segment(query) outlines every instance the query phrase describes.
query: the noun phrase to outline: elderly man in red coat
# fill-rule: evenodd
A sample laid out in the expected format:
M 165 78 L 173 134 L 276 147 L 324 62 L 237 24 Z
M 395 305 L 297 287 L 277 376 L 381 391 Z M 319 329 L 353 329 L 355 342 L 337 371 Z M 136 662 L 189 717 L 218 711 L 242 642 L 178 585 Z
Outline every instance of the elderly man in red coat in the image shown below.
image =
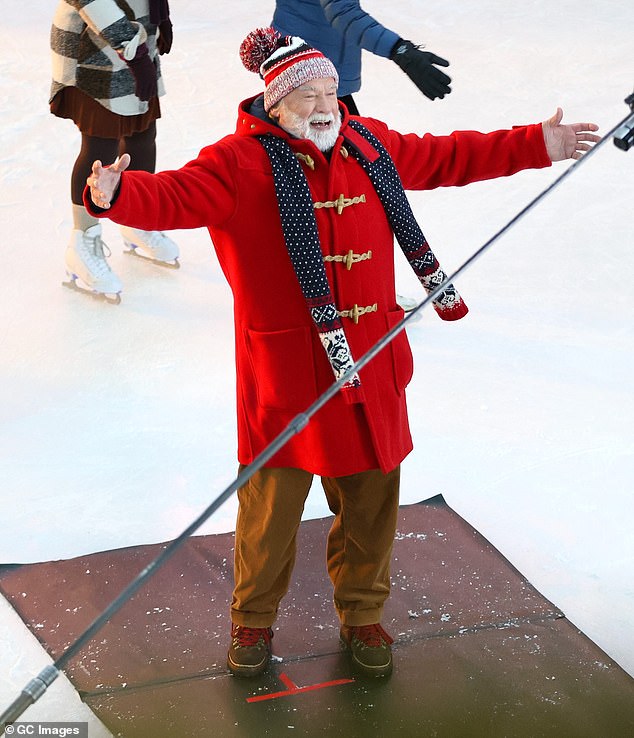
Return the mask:
M 396 301 L 393 252 L 395 238 L 427 291 L 446 280 L 410 209 L 403 191 L 455 186 L 550 165 L 552 161 L 579 157 L 598 140 L 595 124 L 561 125 L 561 109 L 547 122 L 484 134 L 468 131 L 443 136 L 400 134 L 376 119 L 351 116 L 337 100 L 337 74 L 331 61 L 297 37 L 281 37 L 272 29 L 258 29 L 244 40 L 240 54 L 247 69 L 261 73 L 266 91 L 240 104 L 236 132 L 203 149 L 197 158 L 178 170 L 153 174 L 127 170 L 127 154 L 109 168 L 95 161 L 85 196 L 86 207 L 96 215 L 147 231 L 207 227 L 235 299 L 238 436 L 239 464 L 247 465 L 337 378 L 348 375 L 342 389 L 240 490 L 235 542 L 235 586 L 231 607 L 232 631 L 227 663 L 232 674 L 248 676 L 260 674 L 270 661 L 272 630 L 280 601 L 287 591 L 294 563 L 296 534 L 313 476 L 319 474 L 334 519 L 327 542 L 327 560 L 343 646 L 350 651 L 353 666 L 364 675 L 384 676 L 392 670 L 391 638 L 381 626 L 381 614 L 390 589 L 390 561 L 397 520 L 400 463 L 412 448 L 404 394 L 414 366 L 405 331 L 401 333 L 358 374 L 350 371 L 355 361 L 404 316 Z M 468 310 L 451 284 L 433 301 L 439 316 L 450 320 L 462 317 Z

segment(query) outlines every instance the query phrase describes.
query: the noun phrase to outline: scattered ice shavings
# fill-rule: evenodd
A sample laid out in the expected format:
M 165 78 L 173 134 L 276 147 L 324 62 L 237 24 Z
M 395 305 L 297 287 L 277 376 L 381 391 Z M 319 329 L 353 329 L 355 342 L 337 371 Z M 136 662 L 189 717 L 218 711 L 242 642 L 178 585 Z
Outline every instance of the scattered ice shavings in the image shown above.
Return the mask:
M 440 620 L 444 622 L 449 622 L 447 621 L 451 620 L 451 616 L 449 614 L 445 613 L 443 615 L 442 613 Z
M 541 696 L 540 695 L 540 699 L 544 702 L 547 702 L 554 705 L 558 705 L 562 701 L 561 696 L 556 691 L 551 697 Z
M 397 530 L 395 536 L 395 540 L 415 539 L 418 540 L 426 540 L 428 536 L 426 535 L 428 534 L 411 532 L 409 533 L 403 533 Z
M 408 613 L 408 617 L 412 619 L 415 619 L 419 617 L 419 614 L 415 611 L 409 610 Z

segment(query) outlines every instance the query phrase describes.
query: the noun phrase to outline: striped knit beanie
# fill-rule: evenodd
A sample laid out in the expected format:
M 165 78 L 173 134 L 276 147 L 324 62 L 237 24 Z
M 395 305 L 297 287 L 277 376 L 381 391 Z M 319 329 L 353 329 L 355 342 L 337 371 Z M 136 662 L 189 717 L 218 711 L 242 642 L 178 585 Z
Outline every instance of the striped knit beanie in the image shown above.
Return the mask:
M 293 90 L 312 80 L 332 77 L 338 85 L 338 75 L 333 63 L 319 51 L 308 44 L 301 38 L 292 36 L 283 36 L 273 28 L 261 28 L 251 32 L 240 45 L 240 57 L 247 70 L 260 74 L 265 83 L 264 107 L 267 112 L 278 102 Z

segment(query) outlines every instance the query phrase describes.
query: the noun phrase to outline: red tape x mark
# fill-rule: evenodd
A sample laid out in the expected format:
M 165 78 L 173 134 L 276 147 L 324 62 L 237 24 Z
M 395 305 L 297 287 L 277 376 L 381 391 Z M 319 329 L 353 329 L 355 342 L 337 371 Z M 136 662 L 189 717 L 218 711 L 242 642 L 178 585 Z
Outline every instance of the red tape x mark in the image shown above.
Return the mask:
M 286 685 L 287 689 L 282 691 L 247 698 L 246 702 L 256 702 L 284 697 L 328 687 L 351 683 L 355 681 L 354 679 L 343 679 L 330 681 L 302 687 L 297 686 L 285 673 L 280 673 L 280 680 Z

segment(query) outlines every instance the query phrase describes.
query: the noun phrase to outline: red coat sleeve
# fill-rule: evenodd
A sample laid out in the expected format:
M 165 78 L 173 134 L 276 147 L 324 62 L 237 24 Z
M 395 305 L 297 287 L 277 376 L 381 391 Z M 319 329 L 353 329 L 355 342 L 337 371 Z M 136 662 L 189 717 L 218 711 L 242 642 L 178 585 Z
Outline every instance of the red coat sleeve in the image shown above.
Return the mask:
M 546 167 L 551 165 L 544 141 L 541 124 L 519 126 L 509 130 L 500 130 L 489 133 L 481 133 L 474 131 L 458 131 L 446 136 L 403 134 L 391 130 L 384 124 L 373 119 L 365 119 L 364 122 L 388 149 L 395 163 L 405 189 L 423 190 L 452 186 L 462 186 L 473 182 L 511 175 L 525 169 Z
M 236 187 L 231 173 L 235 169 L 230 148 L 220 143 L 202 150 L 197 158 L 178 170 L 161 172 L 154 174 L 142 171 L 125 171 L 122 175 L 119 189 L 111 208 L 107 210 L 98 209 L 92 202 L 88 187 L 84 192 L 84 203 L 88 211 L 97 217 L 106 217 L 118 223 L 146 230 L 162 230 L 189 229 L 220 225 L 232 216 L 237 204 Z

